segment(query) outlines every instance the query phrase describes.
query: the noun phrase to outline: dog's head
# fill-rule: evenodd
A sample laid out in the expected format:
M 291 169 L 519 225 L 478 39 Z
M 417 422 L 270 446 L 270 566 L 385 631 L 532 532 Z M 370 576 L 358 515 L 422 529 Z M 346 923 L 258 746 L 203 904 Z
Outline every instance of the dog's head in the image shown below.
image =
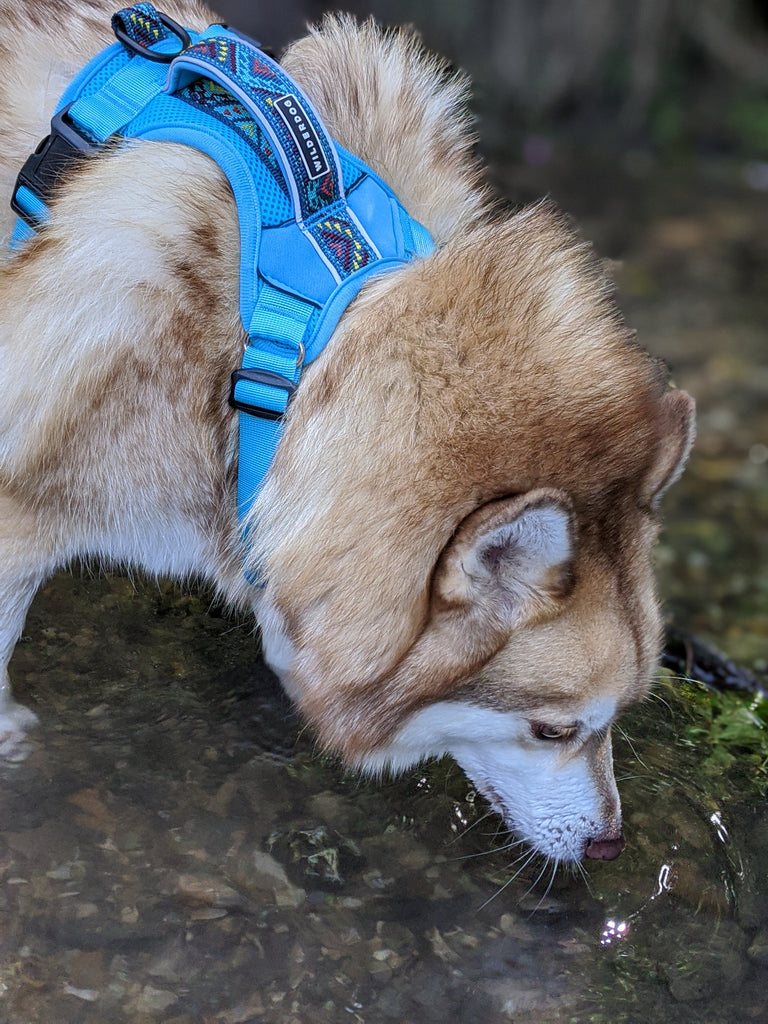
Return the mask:
M 684 464 L 692 437 L 693 403 L 685 393 L 668 389 L 664 373 L 624 329 L 593 258 L 554 211 L 543 206 L 474 232 L 419 265 L 376 283 L 351 308 L 331 349 L 301 388 L 257 510 L 258 550 L 269 577 L 263 615 L 267 647 L 287 686 L 325 744 L 364 770 L 403 769 L 430 755 L 452 754 L 509 825 L 538 850 L 559 860 L 616 856 L 623 844 L 609 733 L 616 716 L 647 691 L 658 655 L 661 632 L 651 564 L 658 498 Z

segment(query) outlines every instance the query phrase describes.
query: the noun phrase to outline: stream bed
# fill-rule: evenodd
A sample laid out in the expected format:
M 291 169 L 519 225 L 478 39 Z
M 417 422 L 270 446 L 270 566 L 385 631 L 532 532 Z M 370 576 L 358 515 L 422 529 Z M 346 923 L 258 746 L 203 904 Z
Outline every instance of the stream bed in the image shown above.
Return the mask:
M 386 1024 L 548 1024 L 555 1021 L 579 1024 L 731 1024 L 768 1019 L 768 710 L 756 694 L 712 691 L 662 670 L 654 696 L 622 721 L 614 743 L 629 846 L 620 859 L 568 873 L 524 856 L 450 761 L 431 764 L 396 781 L 362 782 L 321 757 L 258 656 L 250 624 L 225 615 L 206 595 L 113 575 L 96 578 L 78 567 L 51 580 L 37 597 L 11 667 L 18 697 L 42 719 L 25 761 L 3 766 L 0 790 L 0 1020 L 5 1024 Z M 676 381 L 699 401 L 699 440 L 688 471 L 666 499 L 667 529 L 657 552 L 662 590 L 674 623 L 724 650 L 766 685 L 768 646 L 768 372 L 766 365 L 768 195 L 751 188 L 740 166 L 714 163 L 671 172 L 635 158 L 616 168 L 557 151 L 546 168 L 500 164 L 495 173 L 506 193 L 522 200 L 550 191 L 617 265 L 622 304 L 646 347 L 670 360 Z

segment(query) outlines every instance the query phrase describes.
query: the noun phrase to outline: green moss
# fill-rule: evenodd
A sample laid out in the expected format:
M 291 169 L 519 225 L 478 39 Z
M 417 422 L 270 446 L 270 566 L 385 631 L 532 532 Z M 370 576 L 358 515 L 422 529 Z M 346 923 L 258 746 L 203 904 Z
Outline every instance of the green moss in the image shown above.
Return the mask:
M 659 694 L 674 687 L 684 700 L 685 721 L 681 724 L 679 742 L 695 746 L 699 753 L 699 768 L 707 775 L 714 777 L 739 763 L 739 777 L 747 787 L 751 783 L 763 796 L 768 790 L 768 702 L 758 696 L 734 691 L 717 692 L 692 679 L 679 682 L 666 670 L 660 670 Z

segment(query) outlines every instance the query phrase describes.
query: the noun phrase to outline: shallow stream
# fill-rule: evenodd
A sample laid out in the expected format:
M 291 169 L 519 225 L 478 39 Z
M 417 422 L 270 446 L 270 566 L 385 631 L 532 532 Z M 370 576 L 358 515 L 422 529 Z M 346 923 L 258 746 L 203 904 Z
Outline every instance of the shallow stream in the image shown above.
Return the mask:
M 19 696 L 43 721 L 26 761 L 4 767 L 0 795 L 0 1019 L 6 1024 L 339 1024 L 428 1024 L 729 1022 L 768 1021 L 768 746 L 765 707 L 748 696 L 715 694 L 662 676 L 656 696 L 624 720 L 615 745 L 629 848 L 619 860 L 556 876 L 538 859 L 526 864 L 457 768 L 445 761 L 390 784 L 360 783 L 320 757 L 256 655 L 249 625 L 226 617 L 203 596 L 114 577 L 95 579 L 78 571 L 54 578 L 37 597 L 11 667 Z M 638 156 L 619 168 L 556 152 L 546 167 L 496 172 L 508 194 L 524 199 L 550 190 L 618 266 L 623 305 L 647 347 L 670 358 L 676 377 L 700 402 L 700 439 L 688 473 L 666 501 L 668 528 L 658 552 L 662 586 L 675 622 L 721 647 L 765 681 L 768 613 L 768 380 L 765 350 L 768 195 L 749 188 L 738 166 L 717 164 L 664 173 Z

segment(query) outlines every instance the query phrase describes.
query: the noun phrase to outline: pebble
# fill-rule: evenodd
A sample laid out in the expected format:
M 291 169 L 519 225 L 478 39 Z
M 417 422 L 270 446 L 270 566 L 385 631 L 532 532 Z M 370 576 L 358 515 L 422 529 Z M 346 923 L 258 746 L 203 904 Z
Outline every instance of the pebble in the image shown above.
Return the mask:
M 139 1013 L 145 1013 L 152 1014 L 165 1011 L 177 1002 L 178 998 L 176 994 L 167 990 L 159 989 L 151 985 L 145 985 L 135 1003 L 135 1010 Z
M 263 902 L 265 897 L 270 897 L 276 906 L 287 908 L 297 907 L 306 901 L 306 892 L 290 882 L 281 864 L 268 853 L 258 848 L 245 849 L 235 858 L 227 864 L 228 871 L 234 882 L 248 893 L 257 903 Z
M 747 950 L 747 955 L 752 962 L 763 967 L 768 967 L 768 929 L 762 928 L 757 934 L 750 945 Z
M 99 992 L 95 990 L 77 988 L 67 983 L 64 986 L 63 991 L 67 994 L 88 1002 L 95 1002 L 99 997 Z
M 176 891 L 183 899 L 203 904 L 213 908 L 242 908 L 247 902 L 242 895 L 221 879 L 211 875 L 193 874 L 183 874 L 178 876 L 176 883 Z

